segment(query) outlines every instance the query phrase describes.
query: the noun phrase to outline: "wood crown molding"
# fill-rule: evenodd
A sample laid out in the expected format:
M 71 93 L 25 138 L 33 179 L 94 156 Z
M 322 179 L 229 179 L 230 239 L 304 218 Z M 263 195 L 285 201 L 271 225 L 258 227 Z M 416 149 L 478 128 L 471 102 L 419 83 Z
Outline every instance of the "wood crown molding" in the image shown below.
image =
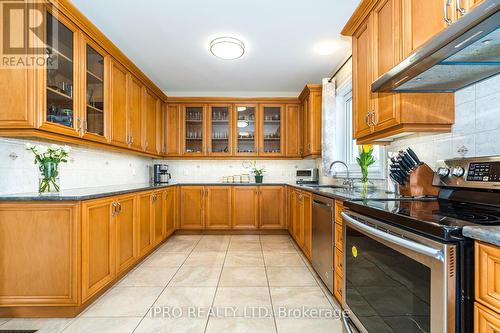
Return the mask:
M 315 92 L 321 92 L 322 90 L 322 85 L 320 84 L 307 84 L 303 89 L 298 98 L 301 103 L 310 93 Z
M 251 103 L 254 104 L 259 103 L 294 104 L 298 104 L 299 102 L 298 98 L 294 97 L 176 97 L 167 97 L 167 104 L 184 103 L 223 103 L 238 104 Z
M 134 74 L 138 78 L 162 100 L 166 102 L 167 95 L 148 77 L 110 40 L 78 9 L 68 0 L 48 0 L 56 9 L 66 16 L 73 22 L 89 37 L 100 46 L 117 61 L 128 70 Z
M 365 19 L 370 13 L 372 9 L 376 4 L 380 0 L 363 0 L 358 6 L 340 33 L 345 36 L 352 36 L 359 26 Z

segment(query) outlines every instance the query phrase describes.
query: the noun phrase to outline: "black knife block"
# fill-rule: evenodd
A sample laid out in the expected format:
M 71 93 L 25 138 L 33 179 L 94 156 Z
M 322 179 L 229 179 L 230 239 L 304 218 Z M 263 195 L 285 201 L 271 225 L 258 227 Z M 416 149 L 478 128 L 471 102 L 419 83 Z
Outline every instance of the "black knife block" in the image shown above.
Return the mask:
M 433 186 L 432 183 L 434 175 L 434 171 L 426 164 L 421 164 L 411 173 L 405 185 L 399 185 L 399 190 L 401 195 L 406 196 L 437 196 L 439 192 L 439 187 Z

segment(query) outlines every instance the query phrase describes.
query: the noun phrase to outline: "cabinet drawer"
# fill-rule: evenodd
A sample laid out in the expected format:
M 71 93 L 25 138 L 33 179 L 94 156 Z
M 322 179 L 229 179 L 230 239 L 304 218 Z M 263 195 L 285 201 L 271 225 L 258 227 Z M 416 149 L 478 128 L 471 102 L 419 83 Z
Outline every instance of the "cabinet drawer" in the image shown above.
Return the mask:
M 343 251 L 343 226 L 340 224 L 335 223 L 334 228 L 334 241 L 335 247 L 341 251 Z
M 476 264 L 475 269 L 475 288 L 476 300 L 497 312 L 500 312 L 500 247 L 484 244 L 476 241 L 475 246 L 475 260 Z
M 343 276 L 343 252 L 339 250 L 336 248 L 334 251 L 334 268 L 335 272 L 342 276 Z
M 343 209 L 343 201 L 335 200 L 335 223 L 341 224 L 343 223 L 342 220 L 341 213 Z
M 474 333 L 489 333 L 500 332 L 500 314 L 496 313 L 476 302 L 474 306 Z
M 334 274 L 334 294 L 338 302 L 342 304 L 343 294 L 343 280 L 342 276 L 338 274 Z

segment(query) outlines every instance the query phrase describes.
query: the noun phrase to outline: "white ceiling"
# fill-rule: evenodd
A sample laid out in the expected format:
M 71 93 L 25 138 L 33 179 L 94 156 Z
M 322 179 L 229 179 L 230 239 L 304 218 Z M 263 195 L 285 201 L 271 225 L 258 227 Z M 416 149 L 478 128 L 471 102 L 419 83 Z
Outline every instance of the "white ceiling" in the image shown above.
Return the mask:
M 340 37 L 340 31 L 360 0 L 206 0 L 119 0 L 73 0 L 74 4 L 146 74 L 170 96 L 296 96 L 306 83 L 320 83 L 322 77 L 329 76 L 350 52 L 350 41 Z M 209 52 L 208 46 L 211 39 L 222 36 L 239 37 L 246 45 L 246 54 L 238 60 L 222 60 L 215 57 Z M 320 42 L 335 42 L 339 49 L 334 54 L 326 56 L 319 55 L 314 48 Z

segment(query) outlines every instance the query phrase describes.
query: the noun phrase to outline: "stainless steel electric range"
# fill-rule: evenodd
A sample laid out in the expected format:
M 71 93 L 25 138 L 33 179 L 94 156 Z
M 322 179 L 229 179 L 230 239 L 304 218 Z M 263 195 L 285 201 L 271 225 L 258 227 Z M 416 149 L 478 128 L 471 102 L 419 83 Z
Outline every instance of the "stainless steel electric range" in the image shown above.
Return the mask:
M 441 188 L 438 198 L 404 198 L 392 200 L 369 200 L 361 202 L 346 202 L 347 209 L 342 214 L 344 222 L 344 287 L 343 306 L 348 312 L 343 318 L 345 331 L 378 333 L 385 332 L 473 332 L 473 275 L 474 261 L 472 241 L 462 236 L 462 227 L 470 225 L 500 225 L 500 157 L 485 157 L 483 158 L 445 160 L 445 166 L 437 170 L 433 183 Z

